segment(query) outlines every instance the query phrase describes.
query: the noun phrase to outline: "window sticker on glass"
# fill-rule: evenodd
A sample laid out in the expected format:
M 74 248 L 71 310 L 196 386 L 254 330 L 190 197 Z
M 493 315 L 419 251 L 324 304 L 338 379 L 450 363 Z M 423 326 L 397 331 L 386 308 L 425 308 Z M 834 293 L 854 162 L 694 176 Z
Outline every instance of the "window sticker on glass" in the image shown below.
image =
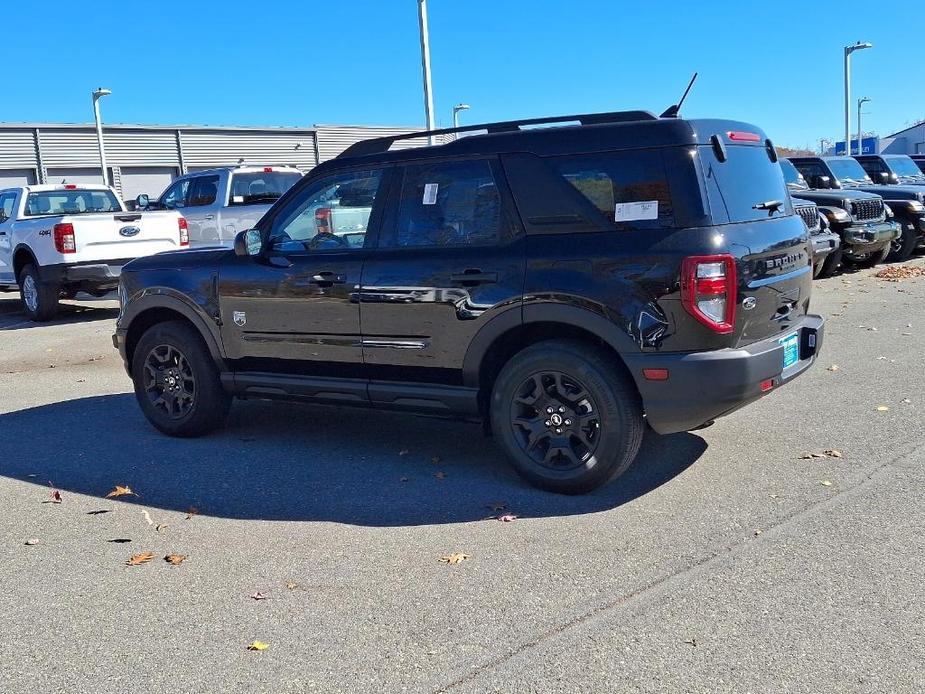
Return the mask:
M 234 195 L 232 198 L 232 202 L 237 203 L 243 203 L 244 201 L 244 196 L 242 195 Z
M 428 183 L 424 185 L 424 190 L 422 204 L 425 205 L 435 205 L 437 201 L 437 197 L 439 184 L 435 183 Z
M 648 201 L 622 203 L 617 203 L 615 207 L 615 222 L 625 222 L 637 220 L 658 220 L 658 200 Z

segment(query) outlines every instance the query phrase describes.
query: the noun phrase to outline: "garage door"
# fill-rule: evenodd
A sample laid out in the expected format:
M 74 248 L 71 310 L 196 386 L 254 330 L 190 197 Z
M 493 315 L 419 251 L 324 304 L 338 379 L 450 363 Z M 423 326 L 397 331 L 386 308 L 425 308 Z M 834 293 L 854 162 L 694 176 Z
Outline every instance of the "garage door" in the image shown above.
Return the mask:
M 48 176 L 47 180 L 49 184 L 61 184 L 62 182 L 70 184 L 102 184 L 101 172 L 99 168 L 50 168 L 47 170 Z
M 0 189 L 10 187 L 33 184 L 36 182 L 35 171 L 28 169 L 13 169 L 9 170 L 0 170 Z
M 121 171 L 122 198 L 126 201 L 134 200 L 139 194 L 145 193 L 153 200 L 159 197 L 177 175 L 177 170 L 169 167 L 128 167 L 122 166 Z

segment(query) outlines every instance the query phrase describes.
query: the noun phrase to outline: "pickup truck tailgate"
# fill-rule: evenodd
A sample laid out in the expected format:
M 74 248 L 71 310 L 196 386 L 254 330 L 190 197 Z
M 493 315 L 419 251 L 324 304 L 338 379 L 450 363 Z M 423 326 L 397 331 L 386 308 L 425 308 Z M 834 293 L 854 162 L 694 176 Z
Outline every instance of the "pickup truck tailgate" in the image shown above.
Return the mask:
M 120 213 L 85 214 L 63 217 L 61 223 L 73 225 L 77 257 L 81 261 L 136 258 L 160 252 L 180 249 L 180 216 L 174 212 Z

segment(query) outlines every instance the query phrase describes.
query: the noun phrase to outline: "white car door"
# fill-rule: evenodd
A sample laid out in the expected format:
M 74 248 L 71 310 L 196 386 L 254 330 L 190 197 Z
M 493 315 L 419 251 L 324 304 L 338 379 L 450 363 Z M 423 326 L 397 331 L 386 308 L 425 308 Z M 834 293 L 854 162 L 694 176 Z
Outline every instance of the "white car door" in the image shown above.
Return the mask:
M 17 282 L 13 270 L 12 253 L 12 229 L 15 206 L 18 195 L 15 191 L 7 191 L 0 194 L 0 284 Z
M 187 219 L 189 225 L 191 246 L 216 245 L 222 244 L 222 236 L 220 232 L 222 200 L 219 174 L 207 174 L 190 177 L 190 183 L 187 195 L 187 207 L 183 210 L 183 214 Z

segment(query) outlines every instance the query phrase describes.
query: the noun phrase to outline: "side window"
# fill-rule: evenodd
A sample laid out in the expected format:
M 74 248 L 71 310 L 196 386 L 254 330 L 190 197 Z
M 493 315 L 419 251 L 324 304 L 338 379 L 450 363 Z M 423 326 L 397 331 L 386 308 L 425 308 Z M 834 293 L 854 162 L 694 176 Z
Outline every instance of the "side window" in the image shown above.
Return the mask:
M 218 175 L 210 175 L 208 176 L 198 176 L 191 179 L 187 198 L 188 202 L 188 206 L 204 206 L 213 204 L 217 198 L 219 177 Z
M 13 215 L 13 209 L 16 198 L 16 193 L 5 193 L 0 195 L 0 223 L 3 223 Z
M 506 224 L 502 208 L 502 201 L 488 160 L 471 160 L 406 166 L 401 189 L 397 223 L 384 228 L 380 247 L 415 247 L 484 245 L 496 243 L 505 230 Z
M 874 180 L 878 180 L 878 175 L 883 172 L 887 172 L 886 168 L 881 160 L 877 159 L 871 160 L 862 160 L 860 162 L 866 173 Z
M 270 244 L 273 249 L 285 252 L 355 249 L 365 247 L 367 229 L 374 206 L 382 185 L 383 170 L 366 170 L 339 174 L 323 178 L 307 187 L 275 218 L 270 234 Z
M 190 184 L 190 179 L 183 179 L 172 184 L 161 197 L 159 202 L 168 209 L 182 208 L 186 206 L 187 194 Z
M 819 162 L 803 162 L 795 164 L 798 169 L 810 183 L 811 186 L 818 177 L 829 175 L 828 171 Z
M 606 225 L 619 229 L 634 228 L 669 228 L 674 226 L 674 215 L 668 181 L 660 152 L 649 150 L 549 157 L 547 161 L 570 185 L 597 209 Z

